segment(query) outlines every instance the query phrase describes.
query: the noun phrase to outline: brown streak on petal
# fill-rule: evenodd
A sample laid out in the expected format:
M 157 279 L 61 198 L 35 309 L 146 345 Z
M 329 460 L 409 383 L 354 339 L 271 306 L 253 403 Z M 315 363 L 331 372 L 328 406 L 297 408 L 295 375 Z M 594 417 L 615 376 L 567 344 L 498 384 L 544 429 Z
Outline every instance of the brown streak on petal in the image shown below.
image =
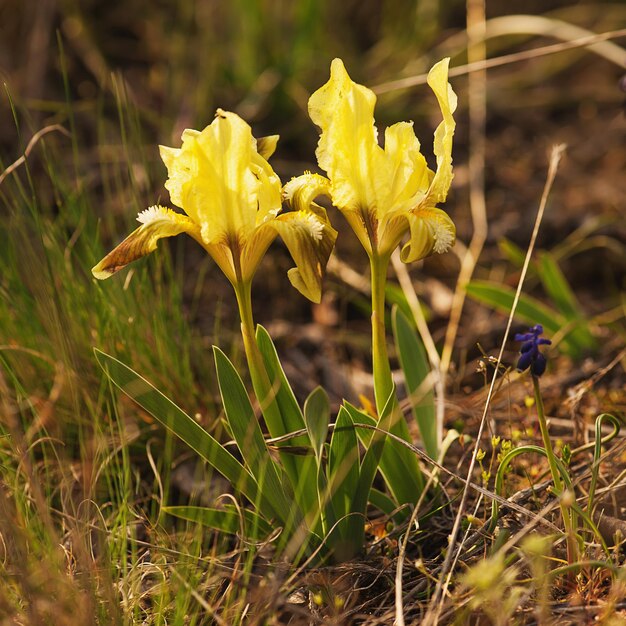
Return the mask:
M 132 262 L 150 253 L 156 248 L 156 244 L 150 246 L 150 241 L 135 238 L 131 235 L 117 246 L 114 250 L 104 257 L 92 270 L 93 275 L 98 279 L 102 280 L 107 278 L 119 271 Z

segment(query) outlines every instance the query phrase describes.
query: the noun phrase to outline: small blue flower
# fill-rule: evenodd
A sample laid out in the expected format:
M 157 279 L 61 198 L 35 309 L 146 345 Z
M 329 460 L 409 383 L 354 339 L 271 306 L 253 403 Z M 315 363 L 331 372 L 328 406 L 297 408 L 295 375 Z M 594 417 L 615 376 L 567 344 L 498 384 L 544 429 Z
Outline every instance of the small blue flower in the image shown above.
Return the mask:
M 552 341 L 540 337 L 543 333 L 543 325 L 537 324 L 530 329 L 528 333 L 518 334 L 515 335 L 515 340 L 524 342 L 520 349 L 520 357 L 517 364 L 518 371 L 524 371 L 529 368 L 533 376 L 540 377 L 545 371 L 547 362 L 545 357 L 539 350 L 539 345 L 550 345 Z

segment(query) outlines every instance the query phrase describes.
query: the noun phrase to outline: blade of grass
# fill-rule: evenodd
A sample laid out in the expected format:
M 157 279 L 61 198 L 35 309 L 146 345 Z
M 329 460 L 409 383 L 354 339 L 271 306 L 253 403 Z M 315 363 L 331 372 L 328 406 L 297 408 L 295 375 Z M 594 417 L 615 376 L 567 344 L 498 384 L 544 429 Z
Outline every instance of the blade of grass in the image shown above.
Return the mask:
M 367 450 L 362 466 L 365 478 L 362 478 L 363 484 L 367 482 L 369 474 L 373 472 L 371 479 L 373 481 L 376 471 L 380 471 L 390 492 L 396 500 L 398 505 L 417 502 L 424 486 L 424 481 L 421 470 L 417 476 L 413 473 L 413 462 L 410 466 L 404 463 L 404 459 L 409 454 L 417 464 L 416 456 L 407 447 L 392 439 L 387 439 L 381 455 L 373 442 L 375 435 L 373 431 L 357 429 L 358 438 Z M 343 402 L 355 425 L 364 424 L 371 426 L 377 426 L 376 420 L 347 402 Z M 391 418 L 390 412 L 400 409 L 395 401 L 396 406 L 386 406 L 386 410 L 378 423 L 379 430 L 389 432 L 388 425 Z M 359 493 L 359 498 L 363 497 L 364 491 Z M 419 481 L 419 487 L 414 486 L 416 481 Z M 411 476 L 411 481 L 406 479 Z
M 242 509 L 238 510 L 232 506 L 219 509 L 209 507 L 191 506 L 167 506 L 160 509 L 165 513 L 179 518 L 198 523 L 204 526 L 230 534 L 238 534 L 243 528 L 246 538 L 253 540 L 269 536 L 273 530 L 271 525 L 259 515 L 248 509 Z
M 364 536 L 362 511 L 355 511 L 353 498 L 359 482 L 360 474 L 358 444 L 353 422 L 349 413 L 345 408 L 341 407 L 337 417 L 329 447 L 328 460 L 328 502 L 326 508 L 326 515 L 331 531 L 328 541 L 338 559 L 351 558 L 362 549 Z M 351 515 L 356 512 L 360 515 Z
M 328 434 L 330 419 L 330 408 L 328 396 L 324 389 L 318 386 L 310 394 L 304 404 L 304 417 L 308 434 L 314 450 L 319 465 L 321 461 L 322 450 Z
M 573 358 L 578 357 L 584 348 L 573 333 L 575 326 L 557 311 L 545 305 L 538 300 L 526 295 L 520 295 L 515 310 L 515 316 L 530 325 L 541 323 L 549 334 L 555 335 L 563 331 L 562 350 Z M 515 292 L 510 288 L 500 284 L 476 280 L 467 285 L 468 295 L 476 300 L 485 304 L 505 314 L 510 314 L 515 300 Z
M 359 465 L 358 444 L 353 422 L 349 412 L 342 406 L 337 416 L 329 448 L 328 469 L 328 482 L 330 493 L 330 500 L 336 519 L 342 518 L 350 513 L 352 501 L 359 477 Z
M 540 257 L 539 264 L 539 277 L 546 291 L 565 318 L 574 325 L 570 338 L 583 349 L 593 349 L 596 344 L 593 336 L 589 330 L 580 305 L 575 296 L 564 275 L 553 256 L 548 252 L 543 252 Z

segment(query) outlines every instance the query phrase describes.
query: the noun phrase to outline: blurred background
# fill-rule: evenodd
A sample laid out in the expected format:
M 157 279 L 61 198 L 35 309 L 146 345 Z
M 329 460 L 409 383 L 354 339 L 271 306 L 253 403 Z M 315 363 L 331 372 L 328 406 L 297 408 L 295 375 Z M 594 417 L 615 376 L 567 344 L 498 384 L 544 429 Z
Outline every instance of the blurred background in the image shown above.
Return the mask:
M 549 321 L 579 329 L 553 350 L 546 403 L 563 424 L 596 416 L 595 410 L 625 412 L 623 374 L 617 367 L 582 401 L 574 386 L 612 361 L 626 342 L 626 145 L 625 141 L 626 5 L 623 0 L 487 0 L 484 7 L 479 0 L 177 0 L 0 0 L 0 513 L 1 561 L 0 612 L 16 623 L 89 624 L 98 606 L 104 624 L 116 623 L 118 610 L 135 617 L 151 610 L 142 567 L 158 557 L 178 568 L 180 553 L 206 550 L 207 535 L 197 534 L 198 544 L 160 524 L 159 503 L 184 501 L 214 485 L 190 459 L 189 451 L 126 398 L 112 393 L 93 357 L 93 346 L 109 352 L 143 374 L 208 429 L 224 437 L 210 347 L 217 343 L 238 365 L 243 363 L 234 299 L 225 278 L 192 239 L 180 237 L 159 243 L 160 251 L 102 284 L 93 279 L 89 269 L 133 228 L 138 210 L 169 201 L 157 144 L 178 146 L 183 128 L 204 128 L 219 107 L 237 112 L 252 125 L 255 136 L 278 133 L 282 137 L 271 163 L 283 181 L 316 166 L 314 156 L 318 133 L 306 114 L 308 96 L 327 80 L 331 59 L 341 56 L 352 78 L 378 92 L 376 118 L 379 130 L 399 120 L 413 120 L 427 160 L 433 169 L 432 132 L 440 120 L 437 104 L 424 81 L 428 69 L 443 56 L 451 57 L 451 82 L 459 97 L 454 152 L 455 180 L 445 208 L 456 222 L 459 242 L 455 251 L 410 267 L 411 277 L 436 343 L 441 348 L 453 307 L 453 293 L 468 244 L 480 255 L 472 277 L 505 288 L 515 288 L 546 178 L 549 151 L 554 144 L 568 144 L 549 201 L 524 291 Z M 296 393 L 303 399 L 318 382 L 325 386 L 334 402 L 371 395 L 368 286 L 362 280 L 367 261 L 339 213 L 331 209 L 330 217 L 340 234 L 320 305 L 312 305 L 290 287 L 285 275 L 292 263 L 279 241 L 272 246 L 254 282 L 256 319 L 268 327 Z M 496 353 L 507 318 L 472 295 L 463 306 L 451 360 L 446 425 L 471 431 L 481 410 L 487 369 L 482 353 Z M 508 429 L 524 422 L 523 385 L 516 386 L 517 401 L 492 406 Z M 92 555 L 94 529 L 106 526 L 111 568 Z M 191 593 L 173 578 L 157 589 L 172 605 Z M 402 294 L 390 287 L 389 300 L 402 304 Z M 541 279 L 544 267 L 552 267 L 552 283 Z M 504 359 L 513 364 L 517 347 L 512 344 Z M 76 585 L 70 573 L 89 573 Z M 608 33 L 589 46 L 592 33 Z

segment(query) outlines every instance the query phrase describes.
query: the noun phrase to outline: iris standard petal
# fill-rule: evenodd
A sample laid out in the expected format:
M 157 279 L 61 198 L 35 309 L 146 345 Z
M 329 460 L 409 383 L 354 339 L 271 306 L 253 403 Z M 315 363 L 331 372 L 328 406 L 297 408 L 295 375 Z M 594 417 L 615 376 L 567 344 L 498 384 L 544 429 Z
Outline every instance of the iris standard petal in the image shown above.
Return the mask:
M 376 98 L 372 91 L 351 81 L 341 59 L 333 59 L 331 66 L 330 80 L 310 97 L 308 106 L 311 119 L 322 130 L 316 153 L 318 163 L 332 182 L 332 201 L 340 210 L 373 210 L 377 204 L 376 182 L 382 175 L 381 169 L 384 165 L 383 150 L 378 146 L 373 114 Z
M 427 194 L 426 204 L 433 205 L 445 201 L 453 178 L 452 165 L 452 148 L 455 125 L 453 114 L 457 106 L 457 97 L 448 81 L 449 57 L 436 63 L 428 74 L 427 82 L 433 91 L 438 101 L 444 119 L 435 130 L 434 139 L 434 151 L 437 161 L 437 169 Z
M 282 205 L 282 196 L 281 181 L 265 158 L 256 152 L 253 152 L 250 165 L 250 170 L 258 181 L 257 202 L 255 221 L 255 227 L 269 219 L 273 219 L 281 211 Z
M 147 255 L 155 250 L 159 239 L 176 235 L 185 232 L 198 239 L 200 238 L 200 229 L 190 218 L 160 206 L 153 206 L 139 214 L 137 219 L 143 224 L 125 238 L 117 247 L 103 258 L 92 270 L 93 275 L 98 279 L 105 279 L 123 268 L 131 262 Z
M 183 209 L 182 189 L 185 184 L 190 180 L 193 175 L 193 161 L 191 151 L 181 151 L 183 150 L 160 145 L 159 148 L 160 155 L 168 171 L 169 177 L 164 185 L 169 192 L 171 202 L 176 206 Z
M 277 213 L 280 209 L 280 181 L 263 156 L 271 154 L 275 148 L 278 137 L 273 136 L 255 140 L 248 124 L 234 113 L 218 110 L 214 121 L 201 132 L 188 130 L 183 133 L 183 143 L 181 149 L 161 147 L 161 155 L 168 170 L 169 177 L 166 183 L 173 203 L 183 208 L 192 220 L 199 224 L 203 242 L 207 245 L 214 245 L 228 241 L 241 243 L 270 212 Z
M 261 137 L 256 139 L 256 150 L 260 156 L 267 160 L 272 156 L 276 149 L 279 138 L 279 135 L 273 135 L 269 136 Z
M 252 231 L 256 224 L 257 204 L 259 181 L 250 168 L 253 152 L 253 139 L 250 126 L 236 114 L 218 109 L 214 122 L 197 136 L 194 151 L 197 168 L 196 177 L 183 188 L 183 207 L 189 215 L 201 224 L 203 240 L 207 243 L 213 243 L 226 237 L 235 239 Z
M 421 154 L 419 141 L 414 132 L 412 122 L 399 122 L 387 128 L 385 132 L 385 146 L 384 151 L 391 168 L 391 176 L 388 182 L 388 195 L 379 208 L 379 217 L 386 215 L 390 216 L 399 211 L 405 211 L 419 204 L 428 190 L 434 174 L 427 166 L 425 157 Z

